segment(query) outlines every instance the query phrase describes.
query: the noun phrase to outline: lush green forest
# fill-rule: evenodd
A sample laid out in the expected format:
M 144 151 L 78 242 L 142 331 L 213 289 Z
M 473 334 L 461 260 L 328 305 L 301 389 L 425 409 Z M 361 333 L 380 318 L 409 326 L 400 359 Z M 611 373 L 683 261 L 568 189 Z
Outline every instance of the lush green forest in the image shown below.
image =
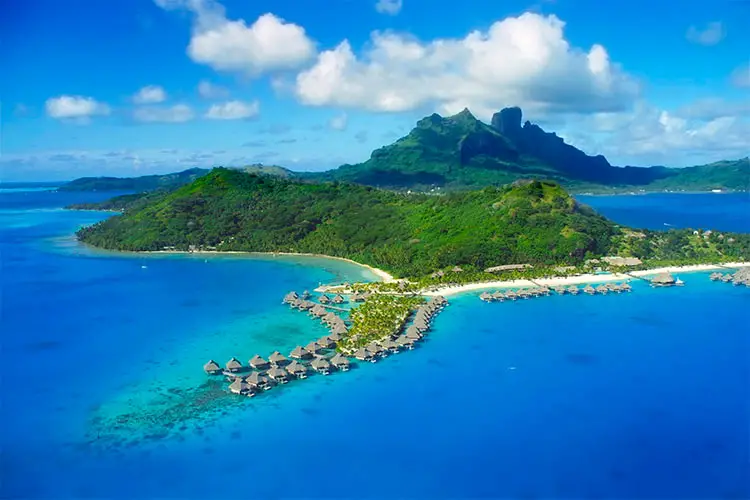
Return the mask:
M 703 239 L 683 230 L 666 233 L 639 233 L 623 229 L 576 201 L 557 184 L 547 181 L 518 182 L 510 186 L 452 193 L 440 196 L 401 193 L 346 183 L 311 183 L 220 168 L 170 193 L 154 193 L 127 206 L 125 212 L 78 232 L 80 240 L 103 248 L 139 251 L 206 249 L 275 252 L 319 253 L 349 258 L 405 276 L 425 276 L 436 270 L 458 265 L 474 270 L 509 263 L 531 263 L 539 265 L 577 265 L 590 258 L 617 252 L 654 259 L 686 258 L 692 256 L 718 259 L 723 255 L 747 255 L 749 237 L 740 235 L 715 241 L 706 249 Z

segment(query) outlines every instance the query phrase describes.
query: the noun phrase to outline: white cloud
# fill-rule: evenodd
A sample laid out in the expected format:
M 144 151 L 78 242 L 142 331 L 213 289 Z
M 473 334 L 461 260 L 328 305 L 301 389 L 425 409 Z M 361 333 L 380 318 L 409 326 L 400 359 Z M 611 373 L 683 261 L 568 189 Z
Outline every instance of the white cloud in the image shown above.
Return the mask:
M 153 85 L 149 85 L 140 89 L 133 97 L 133 102 L 137 104 L 152 104 L 164 102 L 167 98 L 167 95 L 165 91 L 161 86 Z
M 76 95 L 63 95 L 62 96 L 46 99 L 45 107 L 47 115 L 56 119 L 72 119 L 85 120 L 96 115 L 106 115 L 110 113 L 110 109 L 106 104 L 96 101 L 95 98 Z
M 703 30 L 691 25 L 686 34 L 686 38 L 690 41 L 697 44 L 708 46 L 712 46 L 717 44 L 724 38 L 726 33 L 721 22 L 709 22 Z
M 180 123 L 189 121 L 194 118 L 194 112 L 188 105 L 182 104 L 165 107 L 151 106 L 137 108 L 133 113 L 133 117 L 136 121 L 148 123 Z
M 348 116 L 344 113 L 336 116 L 329 120 L 328 124 L 331 129 L 339 131 L 342 131 L 346 129 L 348 124 Z
M 614 111 L 628 108 L 641 89 L 636 81 L 611 62 L 604 46 L 596 45 L 585 51 L 571 47 L 563 34 L 564 23 L 554 16 L 526 13 L 496 22 L 486 32 L 474 31 L 460 39 L 438 39 L 422 42 L 408 35 L 374 32 L 371 37 L 371 43 L 361 56 L 357 57 L 346 39 L 334 49 L 321 52 L 314 66 L 300 73 L 296 78 L 295 93 L 302 103 L 315 106 L 333 105 L 377 111 L 396 112 L 428 107 L 451 114 L 469 106 L 478 116 L 486 117 L 503 106 L 520 105 L 529 110 L 562 111 Z
M 734 159 L 748 155 L 748 138 L 750 134 L 750 120 L 742 110 L 747 108 L 747 103 L 729 103 L 716 99 L 699 101 L 674 111 L 664 110 L 639 101 L 633 111 L 621 113 L 597 113 L 569 121 L 565 128 L 576 131 L 571 134 L 559 134 L 590 154 L 604 154 L 613 164 L 685 166 L 709 162 L 721 159 Z M 720 103 L 723 109 L 717 112 L 710 112 L 707 105 Z
M 225 88 L 211 83 L 211 82 L 203 80 L 204 81 L 199 82 L 198 88 L 198 92 L 200 96 L 206 99 L 221 99 L 229 97 L 229 90 Z
M 258 115 L 260 110 L 260 106 L 258 101 L 253 101 L 248 103 L 236 100 L 212 105 L 204 117 L 211 119 L 230 120 L 253 118 Z
M 254 76 L 264 73 L 297 68 L 311 59 L 315 53 L 315 45 L 307 35 L 304 28 L 296 24 L 287 22 L 271 13 L 264 14 L 248 26 L 244 20 L 230 20 L 226 18 L 225 9 L 214 0 L 155 0 L 157 5 L 166 9 L 184 8 L 190 10 L 195 16 L 192 36 L 187 49 L 187 53 L 193 61 L 207 65 L 217 70 L 242 72 Z
M 375 6 L 376 11 L 383 14 L 393 15 L 397 15 L 401 11 L 403 4 L 403 0 L 378 0 Z
M 731 81 L 734 86 L 741 88 L 750 88 L 750 62 L 739 67 L 734 70 L 731 76 Z

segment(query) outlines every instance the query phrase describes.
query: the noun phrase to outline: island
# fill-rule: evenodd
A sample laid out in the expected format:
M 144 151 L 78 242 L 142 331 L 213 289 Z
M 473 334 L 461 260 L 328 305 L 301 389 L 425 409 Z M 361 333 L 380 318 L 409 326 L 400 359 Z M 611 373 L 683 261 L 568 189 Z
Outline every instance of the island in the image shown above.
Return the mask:
M 331 334 L 298 347 L 287 357 L 277 351 L 267 363 L 258 352 L 246 365 L 235 355 L 222 367 L 212 359 L 204 368 L 209 374 L 226 376 L 232 392 L 250 396 L 313 372 L 328 374 L 353 362 L 373 362 L 388 355 L 411 349 L 428 333 L 433 319 L 448 304 L 447 295 L 475 290 L 488 290 L 479 297 L 488 302 L 523 299 L 557 294 L 590 295 L 629 292 L 631 280 L 648 280 L 654 288 L 683 284 L 672 272 L 717 269 L 733 270 L 744 267 L 750 258 L 750 235 L 674 228 L 661 233 L 617 225 L 574 199 L 560 184 L 550 180 L 522 179 L 504 186 L 434 195 L 380 189 L 347 182 L 318 182 L 218 167 L 177 190 L 152 192 L 136 197 L 116 199 L 103 206 L 121 207 L 124 212 L 77 231 L 81 242 L 105 249 L 135 252 L 237 252 L 283 254 L 314 254 L 350 260 L 377 270 L 383 281 L 322 286 L 312 293 L 291 291 L 282 302 L 324 323 Z M 750 283 L 742 273 L 737 281 L 742 284 Z

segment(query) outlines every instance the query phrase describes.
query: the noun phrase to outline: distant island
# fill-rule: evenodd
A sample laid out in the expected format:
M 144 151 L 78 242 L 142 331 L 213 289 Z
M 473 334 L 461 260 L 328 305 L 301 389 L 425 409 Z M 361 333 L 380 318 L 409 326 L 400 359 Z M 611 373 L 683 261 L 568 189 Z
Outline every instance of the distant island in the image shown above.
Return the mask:
M 661 232 L 642 231 L 620 226 L 574 200 L 558 183 L 535 180 L 519 181 L 507 186 L 449 193 L 442 196 L 397 192 L 341 182 L 315 183 L 219 168 L 172 192 L 154 193 L 125 205 L 124 213 L 78 231 L 79 240 L 101 248 L 130 251 L 227 251 L 309 253 L 346 258 L 384 270 L 398 277 L 427 278 L 442 270 L 461 266 L 464 280 L 488 279 L 498 275 L 485 272 L 492 267 L 519 264 L 533 268 L 508 270 L 518 276 L 549 275 L 554 267 L 581 271 L 589 262 L 609 256 L 632 257 L 644 266 L 747 260 L 750 255 L 750 235 L 684 230 Z
M 442 191 L 466 190 L 507 184 L 519 179 L 551 179 L 572 192 L 605 193 L 671 191 L 683 192 L 708 191 L 750 191 L 750 158 L 744 158 L 684 168 L 613 166 L 602 156 L 591 156 L 564 142 L 562 138 L 527 121 L 523 124 L 521 108 L 505 108 L 494 115 L 489 125 L 475 118 L 468 109 L 448 118 L 433 114 L 420 120 L 411 132 L 394 143 L 375 150 L 366 162 L 354 165 L 346 165 L 324 172 L 294 172 L 280 166 L 254 165 L 235 167 L 242 171 L 315 182 L 328 181 L 342 181 L 395 190 L 430 191 L 438 188 Z M 208 173 L 207 169 L 195 168 L 178 173 L 129 178 L 97 177 L 77 179 L 59 188 L 70 191 L 132 191 L 137 192 L 174 189 Z

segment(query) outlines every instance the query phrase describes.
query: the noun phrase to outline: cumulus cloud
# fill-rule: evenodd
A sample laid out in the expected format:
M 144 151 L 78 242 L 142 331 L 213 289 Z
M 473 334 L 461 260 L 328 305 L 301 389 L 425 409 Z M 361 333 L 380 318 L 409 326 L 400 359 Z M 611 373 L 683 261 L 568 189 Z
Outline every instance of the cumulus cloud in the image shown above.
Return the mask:
M 348 124 L 348 116 L 344 113 L 341 114 L 334 117 L 329 120 L 328 125 L 332 130 L 342 131 L 346 129 Z
M 192 120 L 195 116 L 193 110 L 188 105 L 182 104 L 176 104 L 176 105 L 164 107 L 152 106 L 137 108 L 133 113 L 133 117 L 137 122 L 152 123 L 180 123 Z
M 495 22 L 486 32 L 474 31 L 459 39 L 439 39 L 423 42 L 408 35 L 385 32 L 373 32 L 370 44 L 358 58 L 346 40 L 333 49 L 321 52 L 313 66 L 298 74 L 295 83 L 295 95 L 304 104 L 315 106 L 338 106 L 386 112 L 398 112 L 427 107 L 451 114 L 469 106 L 479 116 L 488 117 L 491 112 L 508 105 L 520 105 L 530 110 L 591 112 L 625 110 L 639 93 L 639 84 L 612 62 L 604 46 L 595 45 L 586 51 L 571 47 L 563 34 L 564 23 L 556 17 L 527 13 Z
M 221 99 L 229 97 L 229 90 L 221 86 L 213 84 L 211 82 L 203 80 L 198 85 L 198 92 L 201 97 L 205 99 Z
M 77 95 L 63 95 L 61 96 L 47 99 L 45 106 L 47 115 L 56 119 L 71 119 L 86 120 L 95 115 L 106 115 L 110 113 L 110 109 L 106 104 L 96 101 L 94 98 Z
M 700 45 L 711 46 L 718 44 L 726 35 L 723 24 L 720 22 L 709 22 L 703 30 L 695 26 L 690 26 L 686 33 L 686 37 L 689 41 Z
M 212 105 L 204 116 L 209 119 L 229 120 L 244 119 L 255 117 L 259 114 L 260 106 L 258 101 L 246 102 L 236 100 Z
M 376 11 L 383 14 L 393 15 L 397 15 L 401 11 L 403 4 L 403 0 L 378 0 L 375 6 Z
M 739 67 L 734 70 L 731 76 L 731 81 L 734 86 L 741 88 L 750 88 L 750 62 Z
M 263 14 L 249 26 L 243 19 L 231 20 L 227 18 L 224 7 L 214 0 L 155 0 L 156 4 L 165 9 L 186 9 L 194 13 L 194 20 L 192 34 L 187 50 L 189 57 L 195 62 L 207 65 L 217 70 L 241 72 L 253 76 L 257 76 L 263 73 L 297 68 L 311 59 L 315 53 L 315 45 L 307 35 L 303 27 L 280 18 L 271 13 Z
M 136 104 L 154 104 L 163 102 L 167 99 L 167 95 L 165 91 L 161 86 L 153 85 L 149 85 L 140 89 L 133 97 L 133 102 Z
M 729 159 L 747 156 L 747 138 L 750 134 L 750 119 L 740 112 L 747 103 L 723 103 L 723 111 L 715 113 L 708 112 L 706 99 L 673 111 L 661 109 L 640 101 L 632 111 L 620 113 L 596 113 L 566 124 L 566 129 L 577 131 L 571 134 L 559 134 L 576 145 L 591 154 L 604 154 L 614 164 L 685 166 L 709 162 L 722 158 Z

